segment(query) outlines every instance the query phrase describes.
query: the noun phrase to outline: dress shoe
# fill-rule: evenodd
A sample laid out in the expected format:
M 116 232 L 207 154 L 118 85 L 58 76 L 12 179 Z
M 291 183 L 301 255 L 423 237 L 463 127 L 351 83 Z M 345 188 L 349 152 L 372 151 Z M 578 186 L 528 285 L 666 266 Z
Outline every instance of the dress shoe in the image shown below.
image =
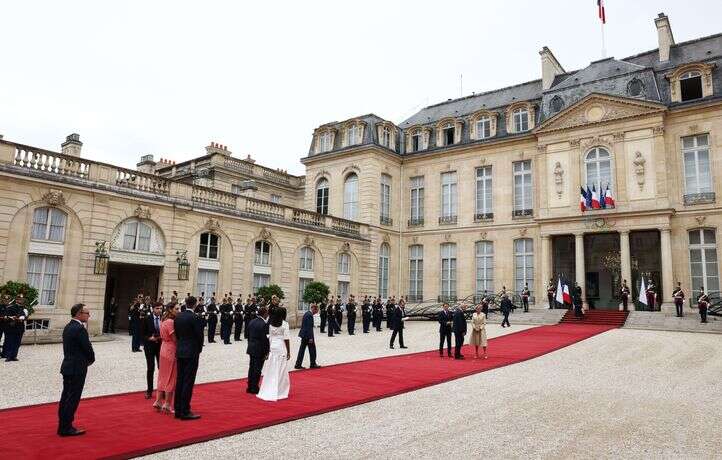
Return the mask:
M 400 346 L 401 349 L 405 349 L 409 347 L 404 346 Z
M 85 430 L 81 429 L 76 429 L 74 428 L 70 430 L 62 432 L 58 430 L 58 435 L 62 437 L 77 436 L 85 434 Z
M 6 362 L 12 362 L 19 361 L 18 358 L 6 358 Z
M 185 421 L 190 420 L 195 420 L 201 418 L 201 416 L 193 413 L 189 413 L 187 414 L 180 417 L 180 419 Z
M 391 344 L 390 349 L 394 349 L 394 346 L 392 345 Z
M 152 392 L 146 392 L 145 395 L 145 399 L 151 399 L 152 396 Z
M 315 364 L 313 365 L 312 366 L 311 364 L 310 369 L 317 369 L 322 367 L 322 366 Z
M 297 370 L 305 369 L 305 367 L 303 366 L 294 366 L 294 369 L 299 369 Z

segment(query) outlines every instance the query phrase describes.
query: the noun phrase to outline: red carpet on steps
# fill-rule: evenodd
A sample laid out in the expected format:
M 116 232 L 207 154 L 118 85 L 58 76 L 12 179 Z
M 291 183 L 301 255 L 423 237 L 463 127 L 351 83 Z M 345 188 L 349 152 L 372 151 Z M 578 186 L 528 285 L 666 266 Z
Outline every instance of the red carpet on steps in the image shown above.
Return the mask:
M 153 411 L 150 402 L 139 392 L 96 397 L 82 400 L 74 424 L 89 431 L 84 436 L 65 438 L 57 437 L 57 404 L 53 403 L 1 410 L 0 417 L 3 434 L 0 444 L 0 459 L 128 458 L 231 435 L 335 410 L 395 395 L 537 357 L 609 330 L 611 326 L 561 324 L 533 328 L 490 340 L 488 360 L 438 358 L 438 350 L 327 366 L 317 370 L 291 372 L 291 393 L 289 398 L 275 403 L 262 401 L 245 392 L 245 380 L 232 380 L 195 385 L 191 409 L 203 417 L 195 421 L 181 421 Z M 466 346 L 464 351 L 468 359 L 474 352 Z M 239 362 L 239 375 L 248 371 Z M 331 393 L 325 390 L 330 387 L 344 390 Z M 427 344 L 411 344 L 420 348 Z M 318 352 L 322 360 L 323 348 Z M 94 377 L 91 369 L 89 379 Z
M 581 318 L 577 318 L 574 314 L 573 310 L 568 310 L 562 318 L 561 323 L 580 324 L 607 325 L 619 328 L 623 326 L 629 313 L 628 311 L 608 310 L 591 310 L 591 309 L 584 312 L 584 316 Z

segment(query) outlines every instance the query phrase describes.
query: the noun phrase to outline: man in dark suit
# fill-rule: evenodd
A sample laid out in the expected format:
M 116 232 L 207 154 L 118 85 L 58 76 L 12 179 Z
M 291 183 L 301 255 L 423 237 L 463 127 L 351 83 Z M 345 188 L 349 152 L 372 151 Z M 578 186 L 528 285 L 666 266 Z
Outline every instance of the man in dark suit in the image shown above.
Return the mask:
M 250 359 L 247 383 L 247 392 L 253 394 L 258 394 L 259 390 L 259 385 L 263 364 L 268 355 L 270 346 L 268 337 L 267 336 L 269 329 L 267 321 L 268 317 L 268 310 L 265 306 L 259 307 L 258 316 L 250 322 L 247 328 L 248 338 L 247 354 L 249 355 Z
M 63 377 L 63 388 L 58 410 L 59 424 L 57 432 L 58 436 L 75 436 L 84 434 L 85 430 L 75 428 L 72 424 L 83 390 L 88 368 L 95 360 L 94 351 L 84 324 L 88 321 L 90 312 L 84 304 L 78 303 L 71 308 L 71 320 L 64 329 L 62 337 L 64 357 L 61 366 L 60 372 Z
M 175 417 L 182 420 L 193 420 L 201 417 L 191 412 L 190 405 L 194 385 L 199 362 L 199 356 L 202 351 L 204 339 L 203 334 L 204 320 L 194 313 L 197 301 L 195 297 L 191 296 L 186 299 L 187 310 L 179 313 L 174 320 L 174 326 L 177 343 L 176 355 L 177 361 L 177 374 L 176 393 L 174 405 Z
M 400 348 L 407 348 L 404 344 L 403 334 L 404 324 L 404 313 L 402 309 L 399 305 L 395 305 L 391 312 L 390 321 L 391 327 L 393 331 L 391 337 L 390 344 L 390 348 L 393 349 L 396 336 L 398 335 L 399 339 Z
M 144 318 L 141 322 L 140 328 L 147 369 L 146 375 L 147 383 L 145 398 L 149 399 L 152 397 L 155 367 L 159 366 L 160 345 L 161 345 L 160 331 L 161 315 L 163 306 L 161 302 L 156 302 L 153 306 L 152 313 Z
M 440 325 L 439 331 L 440 335 L 439 350 L 440 357 L 443 357 L 444 342 L 446 341 L 448 358 L 452 356 L 451 347 L 452 324 L 453 320 L 452 314 L 449 310 L 449 304 L 444 302 L 442 311 L 438 315 L 438 321 Z
M 295 366 L 295 369 L 305 369 L 302 365 L 306 348 L 309 349 L 311 368 L 318 368 L 322 367 L 316 364 L 316 349 L 314 335 L 314 315 L 318 313 L 318 307 L 314 302 L 310 307 L 309 311 L 305 312 L 302 320 L 302 324 L 298 335 L 301 339 L 301 342 Z
M 464 337 L 467 330 L 467 324 L 464 312 L 466 305 L 462 303 L 461 307 L 457 307 L 453 315 L 453 329 L 455 341 L 454 359 L 464 359 L 464 356 L 460 353 L 464 342 Z

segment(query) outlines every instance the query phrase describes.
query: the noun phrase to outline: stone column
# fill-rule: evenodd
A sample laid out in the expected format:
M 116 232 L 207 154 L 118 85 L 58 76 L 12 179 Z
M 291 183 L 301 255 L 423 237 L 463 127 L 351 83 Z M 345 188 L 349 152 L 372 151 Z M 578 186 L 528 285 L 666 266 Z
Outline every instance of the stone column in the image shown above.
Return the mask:
M 551 235 L 542 235 L 541 238 L 542 242 L 541 251 L 541 281 L 537 286 L 536 298 L 541 300 L 536 301 L 538 305 L 543 305 L 546 298 L 546 289 L 549 278 L 550 279 L 552 270 L 551 245 Z
M 632 287 L 631 270 L 631 258 L 629 238 L 629 230 L 620 231 L 620 260 L 622 280 L 627 280 L 628 286 Z M 633 301 L 631 291 L 629 301 Z M 620 309 L 622 308 L 620 302 Z
M 576 281 L 582 291 L 583 309 L 588 310 L 588 304 L 586 298 L 585 275 L 584 243 L 584 233 L 575 233 L 575 273 Z
M 674 281 L 673 276 L 671 239 L 671 230 L 668 228 L 661 228 L 660 233 L 661 256 L 662 286 L 663 291 L 662 294 L 663 302 L 661 306 L 661 310 L 664 314 L 669 315 L 676 314 L 676 310 L 673 302 L 671 296 L 666 294 L 673 290 L 673 285 Z

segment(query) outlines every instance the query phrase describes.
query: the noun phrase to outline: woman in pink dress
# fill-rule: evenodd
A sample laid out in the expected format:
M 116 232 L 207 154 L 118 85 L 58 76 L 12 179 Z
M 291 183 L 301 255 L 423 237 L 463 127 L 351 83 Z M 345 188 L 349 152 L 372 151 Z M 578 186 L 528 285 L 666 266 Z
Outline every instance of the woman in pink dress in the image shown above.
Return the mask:
M 156 409 L 168 413 L 174 413 L 174 392 L 176 384 L 177 373 L 176 350 L 176 338 L 174 328 L 174 320 L 179 310 L 179 306 L 177 304 L 167 310 L 163 318 L 160 329 L 161 341 L 160 358 L 157 385 L 157 399 L 153 405 Z

